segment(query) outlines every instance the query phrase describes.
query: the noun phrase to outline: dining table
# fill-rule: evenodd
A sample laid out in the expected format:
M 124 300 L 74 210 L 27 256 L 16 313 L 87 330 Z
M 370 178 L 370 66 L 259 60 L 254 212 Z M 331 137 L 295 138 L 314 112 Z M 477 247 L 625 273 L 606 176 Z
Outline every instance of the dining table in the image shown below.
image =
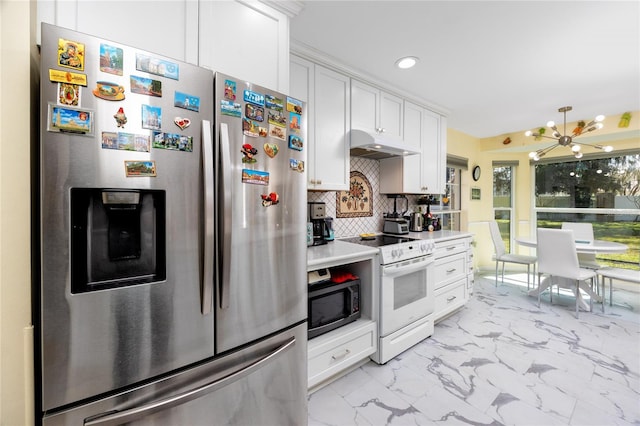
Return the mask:
M 621 243 L 603 240 L 594 240 L 590 241 L 584 240 L 575 240 L 576 253 L 623 253 L 628 250 L 628 246 Z M 589 285 L 585 281 L 579 282 L 579 287 L 589 295 L 592 301 L 602 302 L 603 298 Z M 541 284 L 528 292 L 529 296 L 536 296 L 540 293 L 548 288 L 553 284 L 549 277 L 545 277 L 540 283 Z M 526 247 L 537 248 L 537 242 L 535 237 L 519 237 L 514 240 L 519 244 Z M 585 310 L 591 310 L 579 293 L 575 296 L 579 298 L 579 306 Z M 564 278 L 556 277 L 556 285 L 565 282 L 568 284 L 570 280 Z M 560 285 L 564 287 L 572 287 L 569 285 Z

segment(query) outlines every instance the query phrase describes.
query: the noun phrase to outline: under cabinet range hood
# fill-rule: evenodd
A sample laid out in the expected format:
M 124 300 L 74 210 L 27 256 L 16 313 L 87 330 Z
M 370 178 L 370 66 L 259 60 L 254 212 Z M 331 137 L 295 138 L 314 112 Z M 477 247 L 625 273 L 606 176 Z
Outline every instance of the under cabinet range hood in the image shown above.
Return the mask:
M 407 147 L 403 143 L 381 133 L 370 132 L 353 128 L 350 132 L 350 152 L 351 156 L 355 156 L 378 160 L 391 157 L 411 155 L 419 154 L 419 152 Z

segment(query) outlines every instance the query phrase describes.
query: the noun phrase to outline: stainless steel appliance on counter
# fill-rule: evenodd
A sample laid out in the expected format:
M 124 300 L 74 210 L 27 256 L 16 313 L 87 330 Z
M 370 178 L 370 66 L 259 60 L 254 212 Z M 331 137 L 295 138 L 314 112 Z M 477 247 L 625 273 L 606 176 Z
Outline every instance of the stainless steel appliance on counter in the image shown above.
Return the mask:
M 308 219 L 312 225 L 313 233 L 313 241 L 312 245 L 322 245 L 333 239 L 329 232 L 327 225 L 326 206 L 324 202 L 308 202 Z
M 391 235 L 380 234 L 371 239 L 358 237 L 342 239 L 344 241 L 378 248 L 380 252 L 380 289 L 378 330 L 379 338 L 378 351 L 370 357 L 379 364 L 383 364 L 414 345 L 433 334 L 434 326 L 433 316 L 435 299 L 434 264 L 435 243 L 431 240 L 423 240 Z
M 46 425 L 249 424 L 307 424 L 305 237 L 305 105 L 285 95 L 227 76 L 131 47 L 43 23 L 41 53 L 41 124 L 38 225 L 34 231 L 40 254 L 34 306 L 36 331 L 36 419 Z

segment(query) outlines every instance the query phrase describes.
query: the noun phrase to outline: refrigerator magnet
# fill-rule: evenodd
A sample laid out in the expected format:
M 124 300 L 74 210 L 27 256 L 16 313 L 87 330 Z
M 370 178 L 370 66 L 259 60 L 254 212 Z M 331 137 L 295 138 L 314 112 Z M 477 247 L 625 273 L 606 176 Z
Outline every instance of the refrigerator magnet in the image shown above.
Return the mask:
M 173 62 L 157 58 L 155 58 L 142 54 L 136 54 L 136 70 L 141 71 L 176 80 L 179 80 L 179 65 Z
M 95 87 L 92 92 L 96 97 L 106 100 L 113 101 L 120 101 L 125 99 L 124 87 L 116 83 L 111 82 L 107 81 L 97 81 Z
M 58 83 L 58 104 L 62 105 L 79 106 L 80 100 L 80 86 L 76 84 L 66 83 Z
M 174 123 L 182 130 L 190 126 L 191 122 L 190 119 L 186 118 L 179 117 L 175 117 L 174 119 Z
M 286 129 L 282 127 L 269 124 L 269 136 L 278 139 L 285 141 L 286 139 Z
M 243 134 L 246 136 L 253 137 L 257 137 L 259 136 L 258 125 L 254 122 L 246 118 L 243 118 L 243 122 L 242 124 L 243 130 Z
M 260 137 L 267 137 L 268 135 L 268 129 L 265 127 L 258 126 L 258 132 Z
M 82 86 L 87 86 L 87 78 L 86 74 L 76 73 L 65 71 L 49 69 L 49 75 L 50 81 L 54 82 L 63 83 L 67 83 L 74 84 Z
M 302 138 L 296 135 L 289 135 L 289 148 L 294 150 L 301 151 L 303 150 L 303 142 Z
M 48 120 L 47 131 L 54 132 L 60 132 L 75 133 L 89 136 L 93 136 L 93 110 L 84 109 L 50 103 L 48 106 Z
M 58 65 L 63 67 L 72 68 L 78 70 L 84 70 L 85 46 L 84 44 L 69 40 L 63 39 L 58 39 Z
M 300 173 L 304 172 L 304 161 L 296 159 L 290 158 L 289 163 L 290 169 Z
M 224 98 L 233 101 L 237 100 L 236 99 L 236 92 L 237 86 L 235 81 L 230 80 L 226 79 L 224 83 Z
M 268 113 L 268 123 L 276 126 L 285 127 L 286 125 L 286 118 L 282 111 L 274 111 L 270 110 Z
M 102 138 L 101 136 L 102 144 L 102 149 L 112 149 L 117 150 L 118 148 L 118 133 L 114 132 L 102 132 Z
M 227 100 L 221 100 L 221 114 L 234 117 L 241 117 L 241 104 L 232 102 Z
M 154 131 L 152 135 L 152 147 L 156 149 L 163 149 L 176 151 L 191 152 L 193 151 L 193 138 L 194 137 L 171 133 L 166 133 Z
M 127 118 L 122 107 L 120 107 L 114 116 L 113 116 L 116 121 L 118 129 L 119 128 L 124 128 L 124 127 L 127 122 Z
M 158 97 L 162 97 L 162 81 L 154 80 L 149 78 L 132 75 L 130 77 L 130 89 L 132 93 L 150 96 Z
M 283 110 L 283 106 L 284 104 L 282 99 L 275 97 L 271 95 L 265 95 L 265 106 L 270 109 L 278 111 L 282 111 Z
M 259 151 L 250 144 L 243 144 L 241 151 L 242 155 L 243 153 L 242 163 L 255 163 L 257 160 L 253 157 L 255 157 Z
M 100 43 L 100 71 L 107 73 L 116 75 L 121 76 L 123 75 L 123 49 L 105 44 Z
M 247 169 L 242 169 L 242 182 L 249 184 L 261 185 L 266 186 L 269 182 L 269 173 L 264 171 L 253 170 Z
M 291 112 L 290 111 L 289 118 L 289 128 L 292 130 L 300 130 L 300 127 L 301 115 L 297 113 Z
M 246 104 L 245 105 L 245 116 L 250 119 L 260 122 L 264 122 L 264 109 L 265 108 L 248 103 Z
M 272 192 L 268 194 L 263 194 L 261 195 L 262 201 L 262 206 L 267 207 L 278 204 L 279 202 L 279 196 L 276 192 Z
M 143 104 L 141 107 L 142 124 L 142 128 L 147 129 L 157 130 L 161 130 L 162 124 L 162 108 Z
M 126 177 L 156 177 L 156 166 L 155 161 L 131 161 L 125 160 L 125 171 Z
M 266 154 L 271 158 L 273 158 L 278 154 L 279 150 L 279 146 L 275 143 L 266 143 L 262 146 Z
M 117 148 L 115 149 L 121 150 L 143 152 L 150 152 L 150 139 L 148 135 L 135 134 L 131 133 L 118 132 L 117 137 Z
M 176 107 L 185 109 L 196 112 L 199 112 L 200 98 L 197 96 L 187 94 L 176 91 L 174 95 L 174 106 Z
M 287 97 L 287 111 L 292 112 L 299 114 L 302 114 L 302 102 L 298 100 L 293 98 Z
M 264 106 L 265 102 L 265 98 L 264 95 L 250 90 L 244 90 L 244 100 L 245 102 L 249 102 L 260 106 Z

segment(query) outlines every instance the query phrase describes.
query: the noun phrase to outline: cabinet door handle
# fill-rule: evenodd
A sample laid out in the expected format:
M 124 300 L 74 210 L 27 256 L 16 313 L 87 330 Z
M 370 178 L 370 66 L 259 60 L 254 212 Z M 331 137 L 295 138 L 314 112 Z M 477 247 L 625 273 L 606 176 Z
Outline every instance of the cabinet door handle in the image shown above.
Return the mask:
M 348 355 L 350 354 L 350 350 L 346 349 L 340 354 L 334 355 L 332 355 L 332 359 L 334 360 L 338 360 L 344 358 Z
M 458 297 L 454 296 L 451 296 L 447 298 L 447 302 L 449 303 L 456 299 Z
M 456 271 L 456 268 L 451 269 L 447 270 L 447 273 L 451 273 Z

